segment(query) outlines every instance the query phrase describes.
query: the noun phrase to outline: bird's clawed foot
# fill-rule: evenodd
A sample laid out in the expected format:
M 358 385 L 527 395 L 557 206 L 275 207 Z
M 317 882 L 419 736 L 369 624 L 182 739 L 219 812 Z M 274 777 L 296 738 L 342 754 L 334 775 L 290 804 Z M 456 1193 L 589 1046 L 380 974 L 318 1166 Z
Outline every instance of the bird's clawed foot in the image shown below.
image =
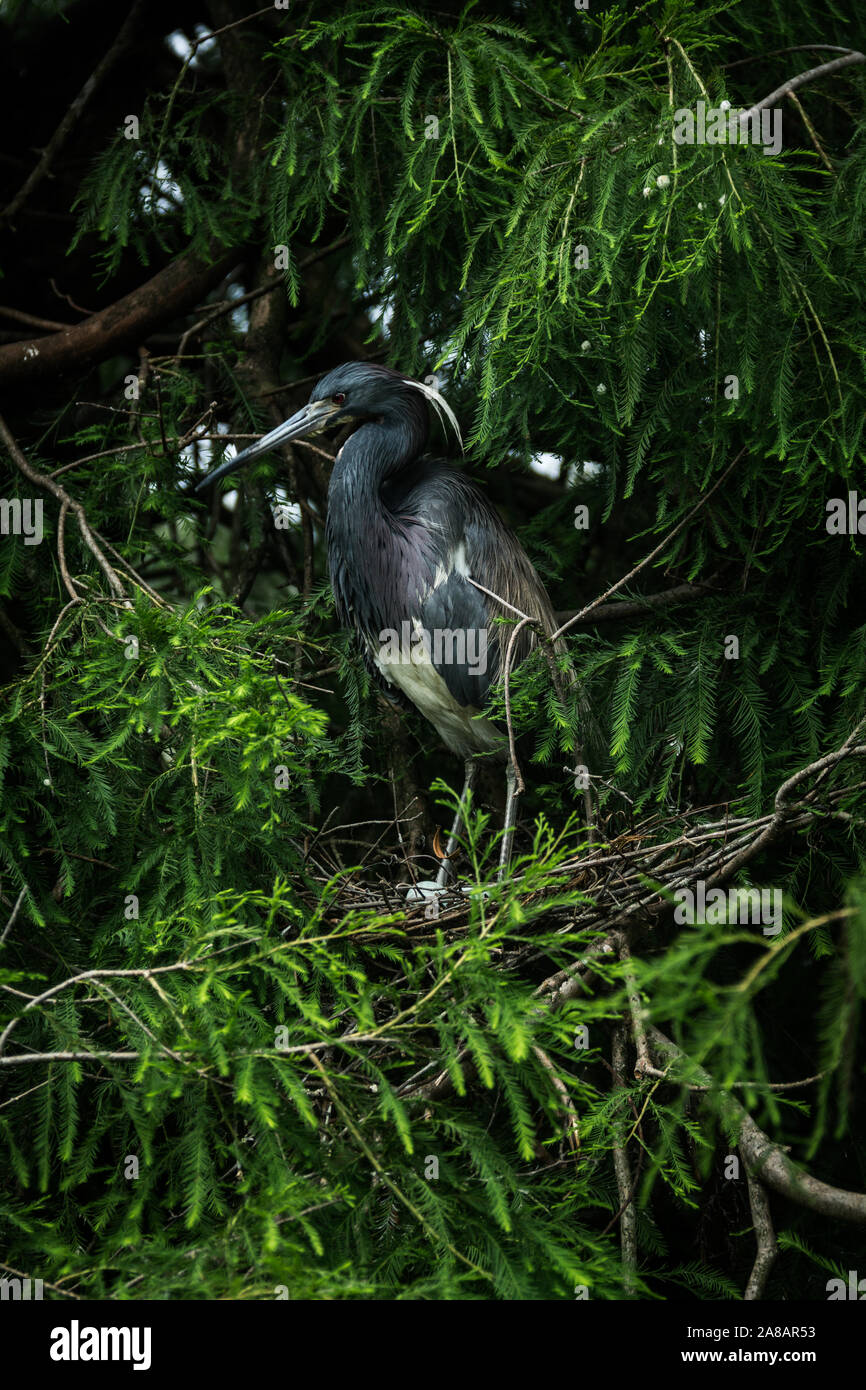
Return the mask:
M 438 880 L 422 880 L 409 887 L 406 894 L 406 903 L 425 902 L 424 916 L 428 918 L 437 918 L 440 914 L 440 903 L 446 891 L 445 887 L 439 884 Z
M 484 897 L 490 896 L 473 884 L 459 886 L 455 885 L 450 889 L 439 885 L 438 881 L 430 880 L 422 880 L 409 887 L 406 894 L 406 903 L 426 902 L 424 916 L 429 919 L 439 918 L 443 901 L 454 895 L 470 896 L 481 890 Z

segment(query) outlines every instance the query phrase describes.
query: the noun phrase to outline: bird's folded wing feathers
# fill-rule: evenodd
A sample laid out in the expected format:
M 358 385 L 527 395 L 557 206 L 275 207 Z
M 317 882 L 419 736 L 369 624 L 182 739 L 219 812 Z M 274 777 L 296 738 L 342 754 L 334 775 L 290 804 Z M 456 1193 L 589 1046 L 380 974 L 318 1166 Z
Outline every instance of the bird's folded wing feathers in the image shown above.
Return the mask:
M 550 602 L 540 579 L 515 535 L 507 528 L 487 499 L 473 489 L 474 519 L 467 520 L 460 537 L 451 543 L 446 562 L 437 570 L 431 587 L 420 595 L 423 626 L 431 637 L 431 661 L 446 683 L 450 692 L 462 704 L 482 708 L 492 685 L 499 679 L 512 628 L 526 612 L 549 634 L 556 626 Z M 517 637 L 513 666 L 520 664 L 536 642 L 534 631 L 526 626 Z M 498 604 L 490 593 L 505 601 Z

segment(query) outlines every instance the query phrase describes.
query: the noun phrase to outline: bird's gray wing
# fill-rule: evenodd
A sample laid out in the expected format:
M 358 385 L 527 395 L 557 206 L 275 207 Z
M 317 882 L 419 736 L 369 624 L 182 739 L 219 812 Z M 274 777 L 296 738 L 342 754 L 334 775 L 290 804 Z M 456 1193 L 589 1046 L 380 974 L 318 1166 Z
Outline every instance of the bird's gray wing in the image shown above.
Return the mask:
M 493 506 L 468 479 L 452 472 L 438 479 L 438 496 L 427 496 L 428 523 L 438 524 L 442 539 L 431 584 L 418 593 L 419 613 L 432 650 L 430 660 L 459 704 L 482 708 L 492 685 L 499 679 L 511 632 L 521 613 L 531 614 L 548 634 L 555 629 L 554 615 L 543 584 L 514 533 L 505 524 Z M 518 636 L 512 666 L 516 666 L 536 644 L 533 631 L 526 626 Z M 499 604 L 490 594 L 506 601 Z
M 427 653 L 433 666 L 443 680 L 453 698 L 463 707 L 482 708 L 499 668 L 498 634 L 492 633 L 486 597 L 468 581 L 472 565 L 466 563 L 466 544 L 445 555 L 445 564 L 434 573 L 432 586 L 420 592 L 418 608 Z

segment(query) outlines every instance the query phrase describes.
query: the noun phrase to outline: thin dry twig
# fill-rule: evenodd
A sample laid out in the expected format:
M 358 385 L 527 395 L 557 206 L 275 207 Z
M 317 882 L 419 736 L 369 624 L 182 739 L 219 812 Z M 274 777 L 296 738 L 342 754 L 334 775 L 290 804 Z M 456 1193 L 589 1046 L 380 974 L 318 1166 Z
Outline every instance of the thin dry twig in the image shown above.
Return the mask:
M 580 610 L 559 627 L 550 639 L 551 643 L 555 642 L 570 628 L 579 622 L 618 591 L 651 563 L 703 508 L 719 488 L 742 458 L 746 451 L 745 446 L 739 452 L 709 490 L 679 523 L 669 531 L 656 547 L 631 570 L 601 595 Z
M 552 1061 L 549 1056 L 540 1046 L 533 1044 L 532 1051 L 550 1076 L 553 1085 L 561 1100 L 567 1116 L 566 1130 L 568 1137 L 568 1142 L 574 1156 L 578 1156 L 580 1148 L 580 1134 L 578 1117 L 571 1097 L 564 1082 L 556 1070 Z
M 16 922 L 24 899 L 28 891 L 26 884 L 21 890 L 14 905 L 10 916 L 0 938 L 0 946 L 4 943 L 6 939 Z
M 50 492 L 61 504 L 61 517 L 65 518 L 66 509 L 71 510 L 76 518 L 83 541 L 94 557 L 105 575 L 114 598 L 126 608 L 133 608 L 115 571 L 98 545 L 90 529 L 83 506 L 72 498 L 61 485 L 52 478 L 31 467 L 2 416 L 0 416 L 0 436 L 20 472 L 36 486 Z M 64 582 L 70 595 L 77 600 L 79 597 L 66 570 L 64 577 Z M 65 568 L 65 557 L 61 557 L 61 570 Z
M 128 46 L 144 10 L 144 0 L 136 0 L 128 11 L 113 44 L 97 65 L 67 110 L 44 149 L 40 159 L 21 187 L 0 214 L 0 223 L 11 221 L 35 189 L 47 174 L 52 164 L 64 146 L 75 124 L 95 91 Z
M 644 1024 L 645 1011 L 639 993 L 633 970 L 631 953 L 626 934 L 622 933 L 617 936 L 620 959 L 623 965 L 627 986 L 633 1038 L 635 1043 L 637 1058 L 634 1070 L 635 1077 L 639 1078 L 652 1068 L 652 1061 Z
M 808 132 L 814 146 L 820 158 L 833 177 L 837 177 L 836 172 L 821 144 L 815 129 L 800 101 L 793 90 L 787 93 L 790 100 L 797 110 Z
M 635 1186 L 625 1142 L 623 1120 L 617 1118 L 613 1155 L 614 1167 L 620 1203 L 619 1219 L 622 1256 L 624 1290 L 627 1296 L 634 1293 L 634 1276 L 637 1264 L 637 1224 L 633 1198 Z M 612 1066 L 614 1074 L 614 1089 L 624 1089 L 627 1064 L 627 1034 L 624 1026 L 618 1026 L 614 1032 L 612 1050 Z

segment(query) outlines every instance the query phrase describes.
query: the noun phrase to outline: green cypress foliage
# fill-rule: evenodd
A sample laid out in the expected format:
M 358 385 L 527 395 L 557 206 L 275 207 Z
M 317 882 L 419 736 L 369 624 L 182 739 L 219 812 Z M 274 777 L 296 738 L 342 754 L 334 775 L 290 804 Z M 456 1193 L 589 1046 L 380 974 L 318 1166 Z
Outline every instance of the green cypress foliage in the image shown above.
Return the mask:
M 741 1299 L 753 1274 L 757 1219 L 746 1182 L 768 1195 L 779 1255 L 748 1296 L 824 1300 L 828 1275 L 856 1268 L 866 1210 L 860 1011 L 866 991 L 866 610 L 864 420 L 865 64 L 847 61 L 772 101 L 782 144 L 678 142 L 685 112 L 750 108 L 792 77 L 856 49 L 854 6 L 676 0 L 607 6 L 301 4 L 253 16 L 236 0 L 179 6 L 176 35 L 146 11 L 53 151 L 48 140 L 115 34 L 77 1 L 19 3 L 0 22 L 25 71 L 66 32 L 64 66 L 9 91 L 32 128 L 24 146 L 4 131 L 0 368 L 5 521 L 0 539 L 0 1146 L 0 1260 L 84 1298 Z M 527 786 L 511 879 L 496 884 L 498 806 L 486 785 L 471 808 L 459 870 L 465 893 L 429 910 L 405 900 L 409 879 L 430 877 L 434 826 L 452 817 L 459 773 L 420 716 L 388 707 L 335 621 L 323 553 L 328 466 L 317 441 L 237 475 L 236 501 L 191 502 L 189 482 L 300 405 L 325 369 L 364 356 L 437 380 L 467 433 L 467 463 L 520 535 L 568 626 L 559 683 L 541 652 L 511 676 L 510 705 Z M 42 543 L 25 545 L 15 506 L 43 503 Z M 81 323 L 83 306 L 108 312 L 65 350 L 56 323 Z M 149 314 L 115 337 L 111 316 L 125 295 Z M 44 146 L 53 174 L 15 198 Z M 757 1159 L 743 1115 L 770 1137 L 772 1163 Z M 163 278 L 181 263 L 186 290 Z

